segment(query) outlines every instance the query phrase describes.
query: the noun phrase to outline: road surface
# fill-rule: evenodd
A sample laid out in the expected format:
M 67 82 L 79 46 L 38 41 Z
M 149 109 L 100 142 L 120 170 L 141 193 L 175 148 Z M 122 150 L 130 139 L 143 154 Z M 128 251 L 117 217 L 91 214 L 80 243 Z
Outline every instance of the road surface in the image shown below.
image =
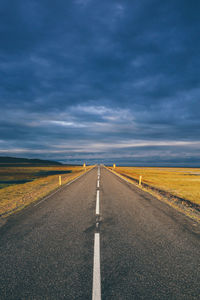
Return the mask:
M 6 224 L 0 230 L 0 299 L 67 299 L 71 300 L 84 299 L 91 299 L 95 300 L 106 299 L 199 299 L 200 265 L 200 257 L 199 253 L 200 245 L 199 235 L 200 229 L 199 225 L 166 204 L 161 202 L 133 185 L 127 183 L 103 167 L 98 170 L 97 166 L 86 174 L 44 201 L 36 203 L 25 210 L 11 217 Z

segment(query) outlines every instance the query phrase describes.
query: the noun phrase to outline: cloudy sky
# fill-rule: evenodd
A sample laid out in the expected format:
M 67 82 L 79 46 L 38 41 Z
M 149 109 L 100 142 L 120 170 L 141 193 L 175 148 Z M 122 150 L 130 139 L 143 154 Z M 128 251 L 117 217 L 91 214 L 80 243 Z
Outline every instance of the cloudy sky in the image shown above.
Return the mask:
M 69 163 L 84 162 L 93 163 L 97 162 L 140 165 L 171 165 L 200 166 L 200 0 L 170 0 L 166 1 L 156 0 L 74 0 L 1 0 L 0 13 L 0 101 L 1 107 L 0 130 L 0 156 L 6 156 L 51 159 Z

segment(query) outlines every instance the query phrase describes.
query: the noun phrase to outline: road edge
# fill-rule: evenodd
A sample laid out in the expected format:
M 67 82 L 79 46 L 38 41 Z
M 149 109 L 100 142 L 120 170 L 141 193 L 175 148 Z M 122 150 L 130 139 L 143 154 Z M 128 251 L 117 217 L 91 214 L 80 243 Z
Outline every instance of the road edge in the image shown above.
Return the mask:
M 129 184 L 133 185 L 139 189 L 149 194 L 150 194 L 160 201 L 165 203 L 172 207 L 178 211 L 191 219 L 199 224 L 200 223 L 200 219 L 199 212 L 195 211 L 183 204 L 178 202 L 173 201 L 175 200 L 170 199 L 166 196 L 161 195 L 159 192 L 154 191 L 149 187 L 148 189 L 143 186 L 139 186 L 134 180 L 129 179 L 113 170 L 109 169 L 108 167 L 104 166 L 104 168 L 105 168 L 112 173 L 125 181 Z
M 67 182 L 61 186 L 58 187 L 52 190 L 44 196 L 26 205 L 19 206 L 12 210 L 1 215 L 0 216 L 0 228 L 6 224 L 10 217 L 11 217 L 15 214 L 23 211 L 29 208 L 34 207 L 38 205 L 42 202 L 50 198 L 58 192 L 65 188 L 80 178 L 88 173 L 96 167 L 96 164 L 95 166 L 85 172 L 82 173 L 78 176 Z

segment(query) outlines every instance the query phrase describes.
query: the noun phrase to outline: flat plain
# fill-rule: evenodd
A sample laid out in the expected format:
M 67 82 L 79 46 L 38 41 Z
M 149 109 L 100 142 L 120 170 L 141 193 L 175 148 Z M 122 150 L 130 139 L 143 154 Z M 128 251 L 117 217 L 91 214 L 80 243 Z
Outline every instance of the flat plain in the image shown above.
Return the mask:
M 65 184 L 71 180 L 72 180 L 80 175 L 91 167 L 86 167 L 86 169 L 81 166 L 16 166 L 10 166 L 8 167 L 0 167 L 0 216 L 5 215 L 17 210 L 17 209 L 21 209 L 33 202 L 47 195 L 54 190 L 59 187 L 59 176 L 61 176 L 62 184 Z
M 180 168 L 142 167 L 117 167 L 113 170 L 122 175 L 128 176 L 128 177 L 132 178 L 137 181 L 139 180 L 139 176 L 142 176 L 142 183 L 144 183 L 151 187 L 167 192 L 175 196 L 189 201 L 198 205 L 200 204 L 200 168 Z

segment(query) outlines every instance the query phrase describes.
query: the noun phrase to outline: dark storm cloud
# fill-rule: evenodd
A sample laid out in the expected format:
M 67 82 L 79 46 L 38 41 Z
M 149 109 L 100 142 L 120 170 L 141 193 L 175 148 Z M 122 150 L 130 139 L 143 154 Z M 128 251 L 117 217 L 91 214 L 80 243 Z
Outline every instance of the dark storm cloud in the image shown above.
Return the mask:
M 0 95 L 1 109 L 0 132 L 0 154 L 48 158 L 64 161 L 80 161 L 84 159 L 93 162 L 100 160 L 110 162 L 153 164 L 155 160 L 159 163 L 186 164 L 200 164 L 199 146 L 200 110 L 199 97 L 200 93 L 199 80 L 200 76 L 199 1 L 186 1 L 172 0 L 164 2 L 156 0 L 124 1 L 113 1 L 77 0 L 72 1 L 28 0 L 11 1 L 7 0 L 1 2 L 0 15 Z

